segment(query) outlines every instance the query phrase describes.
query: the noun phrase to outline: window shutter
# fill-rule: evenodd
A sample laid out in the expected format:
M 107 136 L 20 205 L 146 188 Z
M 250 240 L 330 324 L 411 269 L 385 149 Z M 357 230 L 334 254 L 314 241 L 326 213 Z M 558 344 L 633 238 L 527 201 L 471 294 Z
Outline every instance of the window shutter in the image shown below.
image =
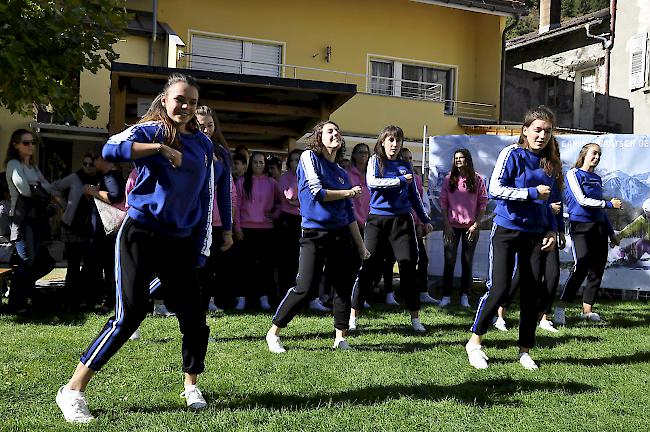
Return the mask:
M 251 43 L 250 56 L 250 60 L 255 63 L 246 63 L 245 67 L 247 68 L 246 73 L 257 75 L 276 77 L 280 77 L 281 50 L 281 46 L 265 44 Z
M 630 89 L 633 90 L 643 88 L 647 82 L 647 76 L 646 72 L 647 64 L 647 33 L 634 36 L 630 41 Z
M 209 37 L 193 35 L 191 48 L 192 52 L 191 63 L 191 69 L 196 69 L 221 72 L 234 73 L 241 73 L 242 69 L 241 61 L 243 57 L 243 45 L 242 41 L 230 39 Z

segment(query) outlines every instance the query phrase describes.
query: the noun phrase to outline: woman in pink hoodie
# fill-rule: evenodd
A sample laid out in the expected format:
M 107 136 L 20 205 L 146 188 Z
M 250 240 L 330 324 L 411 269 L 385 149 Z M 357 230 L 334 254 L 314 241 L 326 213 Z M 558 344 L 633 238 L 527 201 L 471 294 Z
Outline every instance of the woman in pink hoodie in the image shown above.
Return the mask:
M 366 173 L 370 152 L 369 146 L 364 143 L 358 143 L 352 150 L 350 167 L 348 173 L 352 186 L 360 186 L 362 191 L 361 194 L 353 198 L 354 212 L 360 231 L 363 236 L 363 231 L 370 209 L 370 194 L 366 182 Z
M 275 237 L 272 221 L 280 216 L 281 204 L 281 194 L 277 182 L 265 174 L 266 165 L 266 159 L 262 153 L 254 152 L 251 156 L 246 173 L 237 180 L 237 193 L 239 200 L 240 231 L 236 232 L 236 237 L 242 241 L 243 253 L 246 260 L 245 280 L 243 287 L 249 292 L 241 292 L 237 299 L 236 309 L 241 310 L 245 309 L 246 296 L 258 296 L 260 307 L 264 310 L 270 310 L 269 295 L 274 292 L 274 264 L 273 260 L 276 252 Z
M 439 304 L 440 307 L 447 307 L 451 302 L 451 294 L 453 282 L 453 276 L 459 242 L 462 243 L 461 263 L 462 267 L 460 305 L 465 308 L 470 308 L 468 295 L 472 278 L 472 263 L 475 249 L 479 235 L 479 227 L 488 202 L 486 187 L 482 177 L 474 171 L 472 156 L 468 149 L 462 148 L 454 152 L 451 171 L 444 179 L 440 195 L 440 201 L 444 226 L 444 255 L 445 261 L 443 275 L 443 296 Z

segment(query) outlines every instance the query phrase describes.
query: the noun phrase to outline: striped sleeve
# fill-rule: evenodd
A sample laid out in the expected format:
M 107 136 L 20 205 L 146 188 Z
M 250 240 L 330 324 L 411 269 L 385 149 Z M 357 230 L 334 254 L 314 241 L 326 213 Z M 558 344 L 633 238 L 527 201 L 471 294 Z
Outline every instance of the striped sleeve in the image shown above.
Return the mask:
M 584 207 L 599 208 L 604 208 L 608 205 L 606 200 L 590 198 L 585 195 L 580 184 L 577 174 L 577 168 L 573 168 L 567 172 L 566 177 L 566 182 L 570 192 L 576 200 L 580 206 Z
M 209 165 L 209 172 L 200 197 L 202 208 L 206 208 L 206 212 L 201 218 L 197 227 L 199 230 L 198 236 L 195 236 L 200 245 L 198 260 L 197 264 L 200 268 L 204 266 L 210 254 L 210 249 L 212 241 L 212 217 L 214 197 L 214 166 L 211 162 Z M 207 154 L 212 154 L 211 152 Z
M 513 183 L 512 181 L 514 165 L 512 154 L 517 147 L 517 143 L 503 149 L 498 156 L 490 181 L 489 188 L 489 192 L 492 197 L 496 199 L 519 201 L 525 201 L 529 199 L 536 199 L 537 194 L 530 190 L 536 188 L 516 188 L 509 185 Z
M 216 161 L 213 163 L 223 163 L 223 169 L 220 177 L 216 181 L 216 188 L 217 204 L 220 217 L 224 231 L 232 231 L 233 224 L 232 207 L 232 198 L 231 194 L 232 188 L 232 178 L 230 166 L 224 161 Z
M 405 178 L 403 176 L 395 177 L 379 177 L 379 160 L 377 155 L 373 155 L 370 159 L 367 168 L 366 178 L 367 186 L 370 188 L 390 188 L 399 187 L 406 182 Z
M 132 146 L 134 142 L 151 143 L 163 140 L 162 131 L 157 122 L 146 122 L 148 123 L 137 124 L 132 126 L 121 132 L 110 137 L 102 149 L 102 157 L 111 162 L 124 162 L 132 160 Z
M 312 195 L 316 201 L 321 201 L 325 198 L 326 194 L 325 190 L 322 185 L 321 181 L 316 170 L 316 154 L 312 151 L 305 151 L 301 154 L 300 161 L 302 165 L 305 176 L 305 180 Z

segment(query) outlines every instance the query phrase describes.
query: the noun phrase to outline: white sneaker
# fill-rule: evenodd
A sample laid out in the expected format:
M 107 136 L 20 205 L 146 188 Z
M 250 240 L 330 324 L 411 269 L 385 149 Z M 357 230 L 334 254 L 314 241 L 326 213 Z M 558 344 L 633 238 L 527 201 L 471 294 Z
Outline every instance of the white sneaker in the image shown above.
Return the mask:
M 386 294 L 386 299 L 385 301 L 387 305 L 396 306 L 400 305 L 399 304 L 396 300 L 393 292 L 391 292 Z
M 523 352 L 519 354 L 519 361 L 520 363 L 525 369 L 530 370 L 534 370 L 538 369 L 538 367 L 532 358 L 530 357 L 529 353 Z
M 88 408 L 84 392 L 70 390 L 62 386 L 58 391 L 55 400 L 62 412 L 66 421 L 70 423 L 87 423 L 95 419 L 94 418 Z
M 566 323 L 566 318 L 565 309 L 562 307 L 557 306 L 555 309 L 553 321 L 555 325 L 565 325 Z
M 363 307 L 367 309 L 367 308 L 371 308 L 371 306 L 368 302 L 367 304 L 367 301 L 364 301 L 364 305 Z
M 439 304 L 440 300 L 434 298 L 430 296 L 428 292 L 421 292 L 420 295 L 420 301 L 421 303 L 430 304 Z
M 161 304 L 154 304 L 153 315 L 154 316 L 171 317 L 177 315 L 174 313 L 169 311 L 165 305 L 166 304 L 159 303 Z
M 319 298 L 315 298 L 309 302 L 309 309 L 321 312 L 329 312 L 328 308 L 324 306 Z
M 267 334 L 266 336 L 266 340 L 269 351 L 273 353 L 280 354 L 285 353 L 286 351 L 283 346 L 281 342 L 280 337 L 275 335 Z
M 237 297 L 237 302 L 235 308 L 235 310 L 240 311 L 244 310 L 246 305 L 246 298 L 244 297 Z
M 422 332 L 426 332 L 426 329 L 422 324 L 419 318 L 412 318 L 411 320 L 411 324 L 414 331 L 422 333 Z
M 353 316 L 350 316 L 349 321 L 349 330 L 351 330 L 352 331 L 357 329 L 357 318 Z
M 141 337 L 141 333 L 140 328 L 139 328 L 134 331 L 134 332 L 129 338 L 129 340 L 139 340 Z
M 209 301 L 208 307 L 208 311 L 213 312 L 223 312 L 223 309 L 217 307 L 214 301 L 214 297 L 211 297 Z
M 442 308 L 449 306 L 451 303 L 451 298 L 448 296 L 443 296 L 439 303 L 438 304 L 439 307 L 444 307 Z
M 336 338 L 334 342 L 333 347 L 334 349 L 343 350 L 350 350 L 352 349 L 348 342 L 343 338 Z
M 495 328 L 501 331 L 505 332 L 509 331 L 508 330 L 506 323 L 504 319 L 500 317 L 497 317 L 493 324 Z
M 465 347 L 468 357 L 470 363 L 474 368 L 479 369 L 485 369 L 489 367 L 487 362 L 489 359 L 486 354 L 482 350 L 482 346 L 468 342 Z
M 552 321 L 545 319 L 541 319 L 539 323 L 539 328 L 553 333 L 557 333 L 560 331 L 554 327 Z
M 268 300 L 268 296 L 265 295 L 265 296 L 260 297 L 259 303 L 260 301 L 260 306 L 263 310 L 267 311 L 271 309 L 271 305 L 270 305 Z
M 583 320 L 594 322 L 600 322 L 604 321 L 600 316 L 599 314 L 592 312 L 588 313 L 582 313 L 580 317 Z
M 185 398 L 188 408 L 195 410 L 199 410 L 203 409 L 207 407 L 207 403 L 198 387 L 195 385 L 185 385 L 185 390 L 179 395 Z
M 460 298 L 460 306 L 464 308 L 470 308 L 471 306 L 468 300 L 468 296 L 466 294 L 462 294 Z

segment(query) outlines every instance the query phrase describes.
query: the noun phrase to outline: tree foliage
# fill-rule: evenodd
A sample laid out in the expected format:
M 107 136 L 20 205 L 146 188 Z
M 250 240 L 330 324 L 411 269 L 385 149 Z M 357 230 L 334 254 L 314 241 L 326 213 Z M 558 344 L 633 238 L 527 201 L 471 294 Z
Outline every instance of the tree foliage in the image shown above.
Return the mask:
M 563 21 L 567 19 L 580 16 L 609 7 L 610 0 L 561 0 L 561 18 Z M 539 10 L 540 0 L 529 0 L 528 3 L 531 8 L 529 15 L 522 17 L 515 27 L 508 32 L 507 38 L 513 38 L 528 33 L 537 31 L 539 24 Z M 508 18 L 508 25 L 514 22 L 513 18 Z
M 110 62 L 118 57 L 112 47 L 125 32 L 128 21 L 124 0 L 2 0 L 0 7 L 0 104 L 14 113 L 31 114 L 36 106 L 50 106 L 59 115 L 79 120 L 84 116 L 95 118 L 99 107 L 86 103 L 79 105 L 79 76 L 83 69 L 96 73 L 101 67 L 110 67 Z

